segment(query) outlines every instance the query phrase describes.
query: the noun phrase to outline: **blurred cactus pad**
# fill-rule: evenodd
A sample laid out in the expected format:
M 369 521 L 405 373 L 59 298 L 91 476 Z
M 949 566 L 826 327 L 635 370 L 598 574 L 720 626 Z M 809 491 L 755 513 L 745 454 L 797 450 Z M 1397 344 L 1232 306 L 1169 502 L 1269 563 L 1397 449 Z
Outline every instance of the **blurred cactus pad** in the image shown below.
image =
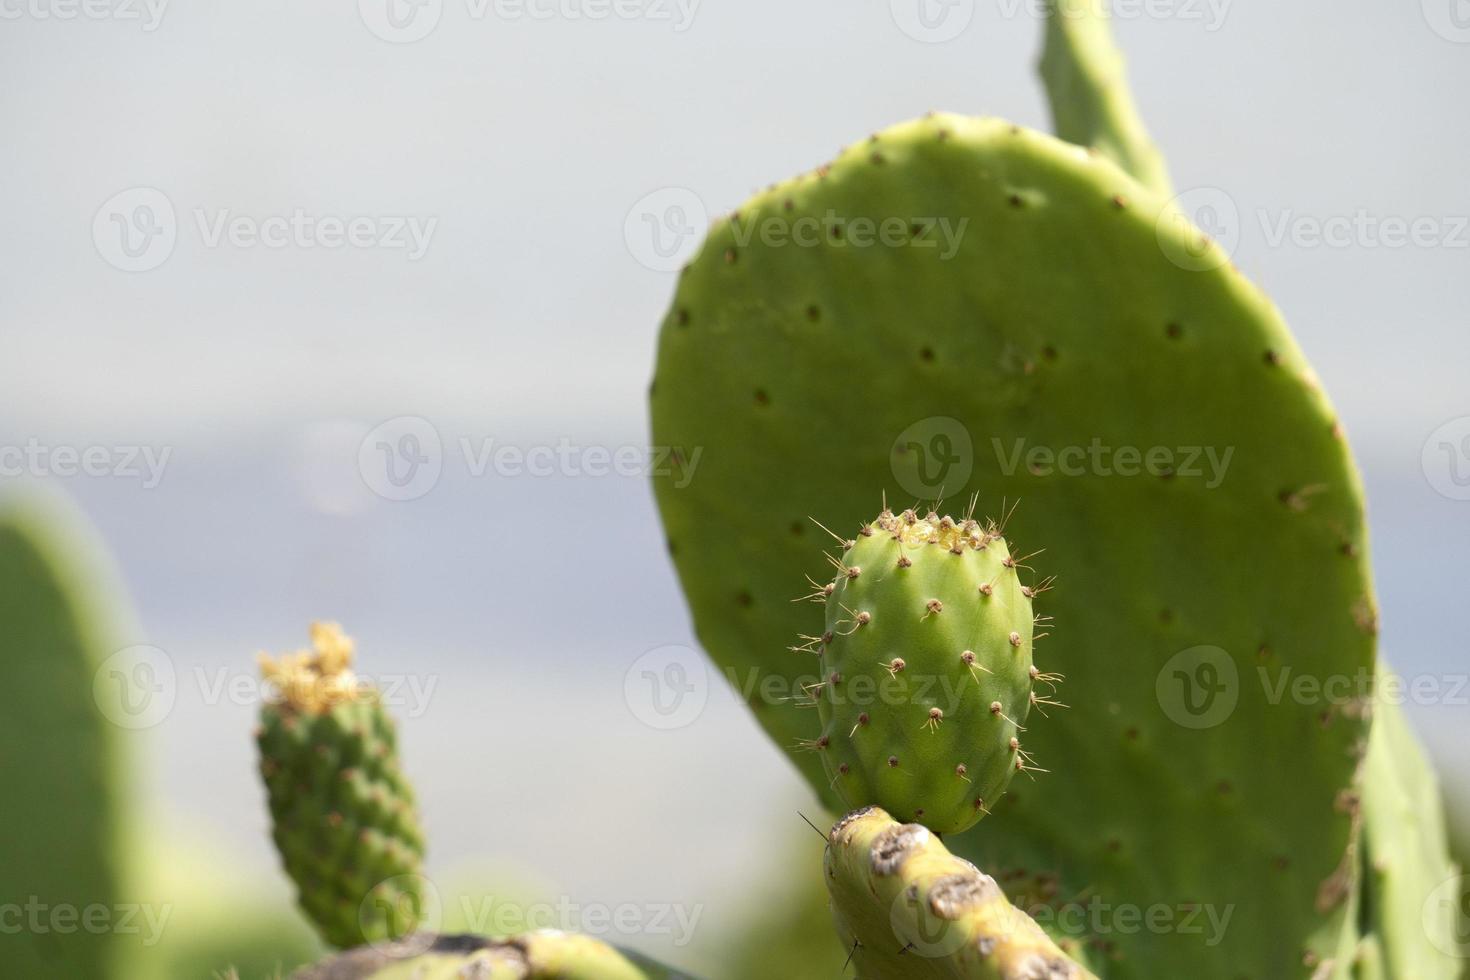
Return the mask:
M 1453 875 L 1438 822 L 1364 821 L 1364 795 L 1437 808 L 1437 790 L 1413 740 L 1400 732 L 1387 777 L 1366 759 L 1372 725 L 1393 725 L 1392 706 L 1371 703 L 1378 626 L 1360 481 L 1337 413 L 1276 307 L 1170 199 L 1167 180 L 1132 107 L 1098 4 L 1072 3 L 1052 12 L 1043 66 L 1061 139 L 1004 121 L 937 113 L 868 136 L 816 170 L 771 186 L 713 225 L 700 255 L 685 268 L 661 334 L 651 398 L 654 444 L 702 448 L 699 470 L 654 479 L 668 541 L 701 641 L 778 745 L 792 751 L 829 736 L 799 694 L 831 679 L 825 649 L 791 651 L 791 636 L 820 634 L 825 624 L 800 597 L 803 583 L 831 576 L 809 516 L 847 537 L 869 522 L 876 494 L 902 502 L 971 496 L 1005 513 L 1010 553 L 1036 553 L 1057 585 L 1045 608 L 1056 624 L 1046 669 L 1065 677 L 1067 709 L 1025 731 L 1026 748 L 1050 771 L 1013 784 L 976 829 L 945 842 L 1036 907 L 1104 910 L 1049 927 L 1086 946 L 1103 978 L 1346 977 L 1370 955 L 1383 962 L 1376 976 L 1442 978 L 1459 970 L 1425 930 L 1402 934 L 1425 896 L 1416 884 L 1394 894 L 1379 877 L 1433 883 Z M 792 757 L 828 806 L 907 800 L 878 785 L 866 801 L 838 789 L 820 751 Z M 1281 676 L 1356 681 L 1349 701 L 1279 696 Z M 819 226 L 820 246 L 799 247 L 764 228 Z M 1123 917 L 1165 908 L 1170 922 L 1134 930 Z M 1197 925 L 1208 915 L 1229 921 L 1219 937 Z M 953 778 L 948 758 L 917 780 Z

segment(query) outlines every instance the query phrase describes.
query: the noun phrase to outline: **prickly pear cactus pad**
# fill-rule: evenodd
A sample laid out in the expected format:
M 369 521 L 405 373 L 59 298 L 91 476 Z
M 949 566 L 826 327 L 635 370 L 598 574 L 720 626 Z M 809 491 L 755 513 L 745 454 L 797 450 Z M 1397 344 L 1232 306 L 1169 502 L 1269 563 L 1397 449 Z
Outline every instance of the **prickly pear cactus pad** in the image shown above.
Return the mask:
M 1374 703 L 1374 720 L 1365 767 L 1366 776 L 1361 805 L 1365 829 L 1360 845 L 1365 878 L 1363 919 L 1371 925 L 1373 941 L 1364 955 L 1383 961 L 1386 976 L 1434 980 L 1452 980 L 1463 975 L 1468 938 L 1459 930 L 1461 871 L 1455 867 L 1445 847 L 1444 811 L 1435 774 L 1428 764 L 1396 700 L 1381 696 Z M 1401 682 L 1384 669 L 1379 669 L 1380 690 Z
M 93 685 L 103 687 L 103 697 L 114 692 L 107 659 L 118 647 L 103 560 L 94 544 L 73 530 L 70 513 L 28 501 L 22 505 L 8 502 L 0 513 L 0 688 L 6 695 L 0 714 L 0 778 L 6 788 L 0 808 L 0 902 L 16 904 L 0 932 L 0 977 L 109 978 L 126 974 L 121 958 L 128 938 L 116 930 L 74 929 L 66 935 L 27 924 L 54 922 L 51 910 L 70 909 L 78 916 L 97 907 L 113 911 L 140 896 L 128 893 L 121 861 L 125 786 L 119 728 L 98 706 Z
M 1060 627 L 1045 668 L 1065 676 L 1067 709 L 1025 733 L 1026 747 L 1052 774 L 1013 785 L 977 830 L 949 845 L 1000 875 L 1046 876 L 1060 897 L 1097 896 L 1107 977 L 1307 978 L 1335 957 L 1355 870 L 1348 850 L 1355 818 L 1347 805 L 1367 730 L 1366 713 L 1280 687 L 1281 678 L 1371 678 L 1376 630 L 1359 483 L 1333 409 L 1274 307 L 1197 228 L 1104 157 L 998 120 L 935 115 L 873 135 L 818 171 L 775 185 L 714 226 L 700 256 L 685 270 L 661 334 L 652 403 L 654 444 L 703 448 L 700 464 L 654 481 L 668 540 L 701 640 L 781 746 L 811 739 L 814 724 L 793 694 L 824 680 L 812 656 L 789 652 L 792 635 L 811 632 L 807 605 L 791 602 L 791 583 L 826 576 L 805 515 L 837 528 L 859 526 L 880 490 L 891 500 L 978 494 L 987 507 L 1022 501 L 1006 529 L 1013 551 L 1039 545 L 1059 587 L 1046 606 Z M 1167 908 L 1167 928 L 1126 929 L 1115 912 Z M 818 752 L 794 755 L 817 791 L 833 796 Z M 1210 912 L 1226 924 L 1221 937 L 1202 925 Z
M 866 807 L 844 816 L 831 830 L 823 864 L 838 932 L 851 949 L 858 980 L 909 980 L 913 978 L 962 978 L 976 980 L 1095 980 L 1094 976 L 1066 954 L 1034 921 L 1008 901 L 997 883 L 968 862 L 951 855 L 931 831 L 920 824 L 899 824 L 880 808 Z
M 387 943 L 348 952 L 297 972 L 292 980 L 510 980 L 693 980 L 679 973 L 586 936 L 545 929 L 502 941 L 469 935 L 449 936 L 415 935 L 398 944 Z
M 1020 583 L 1022 559 L 1012 556 L 998 528 L 972 518 L 887 511 L 863 526 L 838 559 L 835 580 L 812 595 L 825 606 L 825 632 L 805 638 L 797 650 L 817 655 L 825 678 L 812 690 L 821 722 L 821 735 L 807 746 L 820 754 L 830 780 L 850 807 L 872 803 L 943 833 L 962 831 L 977 822 L 1000 797 L 1016 771 L 1034 767 L 1019 738 L 1034 700 L 1055 705 L 1049 695 L 1058 678 L 1042 675 L 1032 662 L 1034 588 Z
M 284 866 L 297 887 L 300 904 L 327 942 L 339 947 L 395 939 L 413 931 L 421 910 L 423 839 L 410 786 L 399 767 L 395 728 L 375 689 L 359 681 L 351 670 L 353 644 L 334 623 L 317 623 L 311 627 L 312 649 L 274 659 L 261 654 L 261 671 L 281 696 L 263 707 L 257 737 L 261 768 L 273 821 L 273 837 Z

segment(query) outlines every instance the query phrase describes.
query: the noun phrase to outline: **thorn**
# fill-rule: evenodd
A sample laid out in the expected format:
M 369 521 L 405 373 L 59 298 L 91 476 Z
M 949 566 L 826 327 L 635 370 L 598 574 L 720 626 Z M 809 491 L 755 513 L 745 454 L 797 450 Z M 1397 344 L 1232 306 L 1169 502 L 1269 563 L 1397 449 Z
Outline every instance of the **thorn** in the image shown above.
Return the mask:
M 809 517 L 808 519 L 835 540 L 844 546 L 845 549 L 850 546 L 850 542 L 833 532 L 814 517 Z
M 822 831 L 809 819 L 801 811 L 797 811 L 798 815 L 809 826 L 826 842 L 827 840 L 827 834 Z

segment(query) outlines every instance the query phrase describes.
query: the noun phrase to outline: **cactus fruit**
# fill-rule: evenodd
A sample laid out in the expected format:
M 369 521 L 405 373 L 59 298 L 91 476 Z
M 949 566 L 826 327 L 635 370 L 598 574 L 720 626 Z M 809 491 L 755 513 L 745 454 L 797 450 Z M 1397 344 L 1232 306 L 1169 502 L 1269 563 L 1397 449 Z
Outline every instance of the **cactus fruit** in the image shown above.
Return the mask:
M 913 978 L 953 978 L 957 980 L 1095 980 L 1095 976 L 1063 951 L 1033 919 L 1008 901 L 995 881 L 968 862 L 952 855 L 929 829 L 919 824 L 900 824 L 878 807 L 867 807 L 848 814 L 832 827 L 823 865 L 838 932 L 851 949 L 858 980 L 909 980 Z
M 311 626 L 312 649 L 274 659 L 261 654 L 261 670 L 280 695 L 263 706 L 257 735 L 261 774 L 268 792 L 274 840 L 286 871 L 297 886 L 300 905 L 328 943 L 340 947 L 396 939 L 412 931 L 421 911 L 423 880 L 420 874 L 424 846 L 411 787 L 399 767 L 395 728 L 375 688 L 359 681 L 350 669 L 354 646 L 335 624 L 319 623 Z
M 864 525 L 835 563 L 836 579 L 812 595 L 826 607 L 825 631 L 793 649 L 818 655 L 825 678 L 811 690 L 821 722 L 821 737 L 808 745 L 820 754 L 831 782 L 850 807 L 872 803 L 943 833 L 962 831 L 977 822 L 1000 797 L 1016 771 L 1032 766 L 1019 738 L 1034 700 L 1056 703 L 1033 686 L 1055 684 L 1032 666 L 1034 588 L 1020 583 L 1022 560 L 1012 555 L 998 528 L 967 515 L 960 519 L 908 510 L 896 515 L 887 509 L 875 520 Z
M 894 461 L 896 440 L 947 453 L 932 491 L 1023 501 L 1011 530 L 1046 538 L 1047 567 L 1065 586 L 1048 609 L 1067 630 L 1050 669 L 1067 676 L 1070 709 L 1027 734 L 1028 746 L 1057 775 L 1009 792 L 977 836 L 953 844 L 986 867 L 1054 873 L 1064 894 L 1091 888 L 1119 903 L 1232 906 L 1233 949 L 1207 946 L 1199 934 L 1118 935 L 1110 977 L 1283 975 L 1284 966 L 1334 958 L 1354 877 L 1347 855 L 1355 820 L 1338 802 L 1354 784 L 1365 716 L 1271 694 L 1256 673 L 1354 677 L 1372 668 L 1376 626 L 1359 481 L 1333 410 L 1273 305 L 1164 200 L 1103 157 L 999 121 L 936 115 L 876 134 L 815 173 L 772 187 L 713 228 L 702 253 L 685 272 L 661 335 L 652 406 L 654 444 L 703 447 L 699 471 L 654 479 L 667 536 L 703 645 L 750 696 L 759 722 L 788 747 L 812 733 L 802 707 L 760 693 L 822 682 L 812 663 L 782 653 L 792 635 L 811 631 L 785 585 L 819 572 L 797 527 L 812 513 L 841 528 L 864 520 L 877 490 L 914 497 L 913 473 Z M 748 229 L 834 214 L 879 223 L 901 215 L 914 240 L 863 248 L 831 235 L 825 248 L 799 248 Z M 916 246 L 944 221 L 958 237 L 952 254 Z M 814 752 L 797 758 L 810 782 L 831 799 L 828 778 Z M 861 399 L 837 380 L 866 378 Z
M 120 733 L 94 699 L 112 696 L 105 660 L 118 646 L 119 616 L 102 602 L 112 592 L 108 563 L 77 520 L 59 503 L 30 500 L 8 502 L 0 516 L 0 687 L 7 695 L 0 717 L 0 781 L 8 788 L 0 813 L 0 899 L 23 911 L 0 928 L 0 976 L 87 980 L 127 976 L 123 961 L 126 938 L 118 930 L 70 929 L 65 936 L 47 927 L 53 910 L 116 909 L 125 897 L 127 874 L 121 862 L 125 836 Z M 32 906 L 44 927 L 30 926 L 25 906 Z
M 346 952 L 294 974 L 293 980 L 531 980 L 688 980 L 682 974 L 587 936 L 544 929 L 507 940 L 493 940 L 476 936 L 443 936 L 415 935 L 400 943 L 387 943 Z

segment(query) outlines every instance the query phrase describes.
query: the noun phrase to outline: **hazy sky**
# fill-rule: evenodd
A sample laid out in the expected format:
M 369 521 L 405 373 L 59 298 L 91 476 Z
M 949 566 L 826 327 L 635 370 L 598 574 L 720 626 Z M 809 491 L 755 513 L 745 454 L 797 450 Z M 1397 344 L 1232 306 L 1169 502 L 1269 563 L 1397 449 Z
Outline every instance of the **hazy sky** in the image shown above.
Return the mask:
M 710 215 L 733 208 L 755 188 L 811 167 L 873 130 L 936 107 L 1048 125 L 1033 69 L 1041 28 L 1021 0 L 917 0 L 421 0 L 189 2 L 0 0 L 1 121 L 0 442 L 168 448 L 168 480 L 149 490 L 138 480 L 65 480 L 119 554 L 151 641 L 170 651 L 181 673 L 249 670 L 254 649 L 301 643 L 310 616 L 341 617 L 382 663 L 411 652 L 447 679 L 442 709 L 415 721 L 407 738 L 440 860 L 528 851 L 569 892 L 599 894 L 625 881 L 647 894 L 699 894 L 726 911 L 742 851 L 715 865 L 701 841 L 769 842 L 771 813 L 802 792 L 737 704 L 714 694 L 707 718 L 675 737 L 639 725 L 617 699 L 624 671 L 643 650 L 693 642 L 641 477 L 474 482 L 455 469 L 424 503 L 397 508 L 365 492 L 354 464 L 363 432 L 389 416 L 428 417 L 446 437 L 637 445 L 656 330 L 675 283 L 636 235 L 643 200 L 694 202 Z M 1448 471 L 1424 468 L 1425 441 L 1442 425 L 1470 475 L 1470 385 L 1470 115 L 1470 8 L 1465 1 L 1118 0 L 1118 29 L 1141 105 L 1188 202 L 1207 203 L 1239 265 L 1277 299 L 1338 405 L 1368 474 L 1386 648 L 1407 670 L 1464 670 L 1467 630 L 1459 611 L 1470 566 L 1470 502 L 1441 492 Z M 269 861 L 246 733 L 252 708 L 203 706 L 200 682 L 149 738 L 158 795 Z M 599 528 L 621 573 L 566 612 L 566 555 L 524 546 L 525 520 Z M 620 862 L 543 814 L 577 811 L 591 795 L 625 801 L 600 827 L 629 843 Z M 470 782 L 454 761 L 480 738 L 500 757 L 493 776 Z M 1414 712 L 1444 746 L 1463 734 L 1463 708 Z M 577 665 L 578 687 L 558 688 L 528 664 Z M 508 730 L 539 740 L 539 753 L 499 751 Z M 621 778 L 628 758 L 643 760 L 636 786 Z

